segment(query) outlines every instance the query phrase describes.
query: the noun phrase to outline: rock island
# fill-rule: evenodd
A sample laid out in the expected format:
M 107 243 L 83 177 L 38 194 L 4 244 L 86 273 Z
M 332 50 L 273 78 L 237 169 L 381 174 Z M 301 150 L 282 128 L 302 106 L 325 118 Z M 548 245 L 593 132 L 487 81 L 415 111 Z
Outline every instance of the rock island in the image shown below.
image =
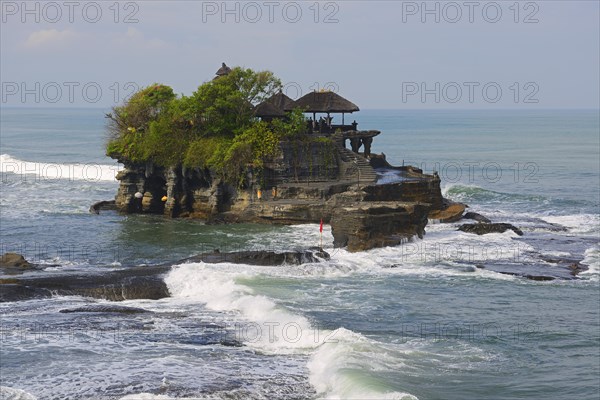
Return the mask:
M 107 116 L 109 123 L 108 155 L 125 165 L 117 177 L 120 184 L 113 206 L 121 213 L 145 213 L 202 219 L 209 223 L 227 223 L 244 222 L 278 224 L 331 223 L 335 246 L 354 251 L 399 244 L 415 236 L 422 237 L 429 218 L 444 221 L 458 220 L 464 212 L 464 206 L 446 201 L 441 195 L 439 175 L 427 175 L 414 166 L 390 166 L 384 155 L 371 153 L 372 142 L 382 133 L 370 127 L 364 129 L 355 121 L 346 123 L 347 115 L 359 111 L 359 106 L 331 91 L 313 91 L 294 101 L 283 93 L 281 82 L 271 72 L 227 67 L 224 63 L 213 79 L 201 85 L 193 95 L 177 97 L 167 85 L 155 84 L 136 92 L 125 104 L 114 108 Z M 100 204 L 93 207 L 96 212 L 108 204 Z

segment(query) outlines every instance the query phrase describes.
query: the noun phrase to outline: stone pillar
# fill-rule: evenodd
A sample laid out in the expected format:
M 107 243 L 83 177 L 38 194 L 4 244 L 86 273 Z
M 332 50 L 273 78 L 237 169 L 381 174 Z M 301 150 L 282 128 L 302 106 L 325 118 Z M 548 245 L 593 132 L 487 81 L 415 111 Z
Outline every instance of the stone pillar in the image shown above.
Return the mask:
M 361 146 L 361 142 L 360 138 L 350 138 L 350 142 L 351 148 L 353 152 L 358 153 Z
M 362 142 L 364 146 L 364 155 L 365 157 L 369 157 L 371 153 L 371 145 L 373 141 L 373 138 L 371 137 L 367 137 L 362 139 Z

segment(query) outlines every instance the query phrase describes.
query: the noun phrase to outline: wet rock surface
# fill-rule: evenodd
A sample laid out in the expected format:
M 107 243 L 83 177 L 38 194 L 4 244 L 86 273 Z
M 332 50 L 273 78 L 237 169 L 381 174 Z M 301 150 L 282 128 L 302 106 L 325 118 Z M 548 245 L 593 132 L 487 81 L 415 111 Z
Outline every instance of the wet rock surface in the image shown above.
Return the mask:
M 486 217 L 478 213 L 474 212 L 466 212 L 462 217 L 462 219 L 469 219 L 474 220 L 481 223 L 491 223 L 492 221 Z
M 458 230 L 468 233 L 473 233 L 478 235 L 482 235 L 492 233 L 503 233 L 510 229 L 520 236 L 523 236 L 523 231 L 511 224 L 507 223 L 480 223 L 478 224 L 464 224 L 458 227 Z
M 202 254 L 173 263 L 151 266 L 139 266 L 105 272 L 96 270 L 85 273 L 78 273 L 38 271 L 29 275 L 16 278 L 0 278 L 0 302 L 15 301 L 37 298 L 50 297 L 54 295 L 76 295 L 104 299 L 112 301 L 120 301 L 132 299 L 147 299 L 156 300 L 170 296 L 167 286 L 162 276 L 171 270 L 172 265 L 191 262 L 248 264 L 266 266 L 289 265 L 295 265 L 318 262 L 329 259 L 329 254 L 321 249 L 315 248 L 311 250 L 291 251 L 278 253 L 269 251 L 249 251 L 226 253 L 214 252 Z M 111 311 L 99 309 L 91 310 L 86 308 L 68 312 L 126 312 L 115 309 Z
M 246 251 L 223 253 L 217 251 L 209 253 L 205 253 L 182 260 L 181 262 L 227 263 L 243 264 L 265 266 L 292 265 L 296 265 L 319 262 L 330 259 L 329 254 L 321 249 L 313 249 L 315 250 L 278 252 L 268 251 Z
M 353 152 L 343 147 L 343 140 L 358 135 L 369 137 L 380 132 L 360 132 L 347 135 L 338 134 L 307 141 L 299 152 L 298 142 L 280 142 L 281 155 L 265 162 L 260 183 L 250 170 L 243 182 L 235 187 L 219 179 L 209 170 L 181 167 L 164 168 L 148 163 L 134 163 L 124 160 L 125 168 L 116 176 L 120 183 L 114 206 L 122 213 L 145 213 L 202 219 L 212 224 L 237 223 L 294 224 L 329 222 L 340 207 L 348 207 L 357 223 L 372 230 L 370 234 L 360 233 L 341 227 L 339 217 L 336 232 L 343 232 L 348 239 L 336 239 L 336 246 L 347 241 L 352 251 L 396 244 L 410 237 L 424 234 L 421 211 L 426 203 L 429 211 L 445 209 L 445 213 L 440 219 L 450 222 L 461 217 L 465 206 L 457 204 L 449 207 L 442 197 L 439 175 L 425 175 L 422 170 L 410 166 L 394 167 L 386 163 L 384 155 Z M 376 171 L 377 166 L 398 173 L 398 181 L 379 184 Z M 402 207 L 381 205 L 385 203 L 405 203 Z M 366 213 L 361 223 L 356 219 L 361 212 Z M 98 212 L 102 205 L 94 205 L 91 212 Z M 387 217 L 374 217 L 384 209 Z M 368 238 L 363 244 L 358 244 L 359 237 Z
M 369 202 L 352 206 L 340 207 L 334 213 L 330 222 L 334 239 L 334 247 L 347 247 L 349 251 L 353 252 L 366 250 L 378 247 L 393 246 L 406 242 L 414 236 L 423 237 L 430 208 L 429 204 L 388 202 Z
M 58 312 L 63 313 L 105 313 L 128 314 L 134 314 L 149 313 L 150 311 L 135 307 L 131 307 L 114 305 L 92 305 L 70 309 L 63 309 Z
M 110 200 L 106 201 L 100 201 L 93 204 L 89 209 L 90 213 L 96 214 L 100 214 L 101 209 L 102 210 L 117 210 L 117 208 L 115 200 Z

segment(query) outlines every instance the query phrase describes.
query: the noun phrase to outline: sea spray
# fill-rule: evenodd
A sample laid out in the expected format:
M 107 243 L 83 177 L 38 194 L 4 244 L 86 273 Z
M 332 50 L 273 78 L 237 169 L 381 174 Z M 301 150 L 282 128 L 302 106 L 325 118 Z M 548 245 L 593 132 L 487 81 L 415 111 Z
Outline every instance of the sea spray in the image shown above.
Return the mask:
M 293 313 L 280 307 L 271 299 L 265 296 L 256 294 L 251 288 L 238 282 L 250 279 L 252 275 L 247 272 L 227 272 L 226 264 L 212 266 L 200 263 L 178 265 L 164 278 L 174 298 L 202 302 L 211 310 L 238 314 L 247 322 L 235 324 L 236 336 L 246 345 L 262 352 L 273 354 L 289 354 L 293 353 L 312 354 L 308 365 L 310 381 L 321 398 L 334 399 L 417 399 L 414 396 L 396 391 L 383 381 L 367 372 L 374 367 L 368 361 L 380 359 L 383 352 L 373 342 L 361 335 L 343 328 L 332 330 L 324 330 L 313 326 L 307 318 Z M 250 266 L 238 266 L 236 268 L 243 269 Z M 348 371 L 349 363 L 352 363 L 352 369 Z
M 81 180 L 89 182 L 116 181 L 116 174 L 123 169 L 119 164 L 111 165 L 92 163 L 81 164 L 71 163 L 51 163 L 26 161 L 17 159 L 7 154 L 2 154 L 0 157 L 0 170 L 3 182 L 21 179 L 44 180 L 62 180 L 77 181 Z M 13 175 L 11 178 L 9 174 Z

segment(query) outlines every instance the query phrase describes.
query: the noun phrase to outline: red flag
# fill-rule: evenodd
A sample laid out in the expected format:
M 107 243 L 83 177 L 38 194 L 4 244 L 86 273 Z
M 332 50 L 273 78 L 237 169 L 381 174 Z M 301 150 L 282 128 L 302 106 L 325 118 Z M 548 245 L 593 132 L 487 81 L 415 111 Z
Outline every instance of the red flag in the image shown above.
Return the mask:
M 320 227 L 319 229 L 322 234 L 323 230 L 323 220 L 321 219 L 320 223 Z

